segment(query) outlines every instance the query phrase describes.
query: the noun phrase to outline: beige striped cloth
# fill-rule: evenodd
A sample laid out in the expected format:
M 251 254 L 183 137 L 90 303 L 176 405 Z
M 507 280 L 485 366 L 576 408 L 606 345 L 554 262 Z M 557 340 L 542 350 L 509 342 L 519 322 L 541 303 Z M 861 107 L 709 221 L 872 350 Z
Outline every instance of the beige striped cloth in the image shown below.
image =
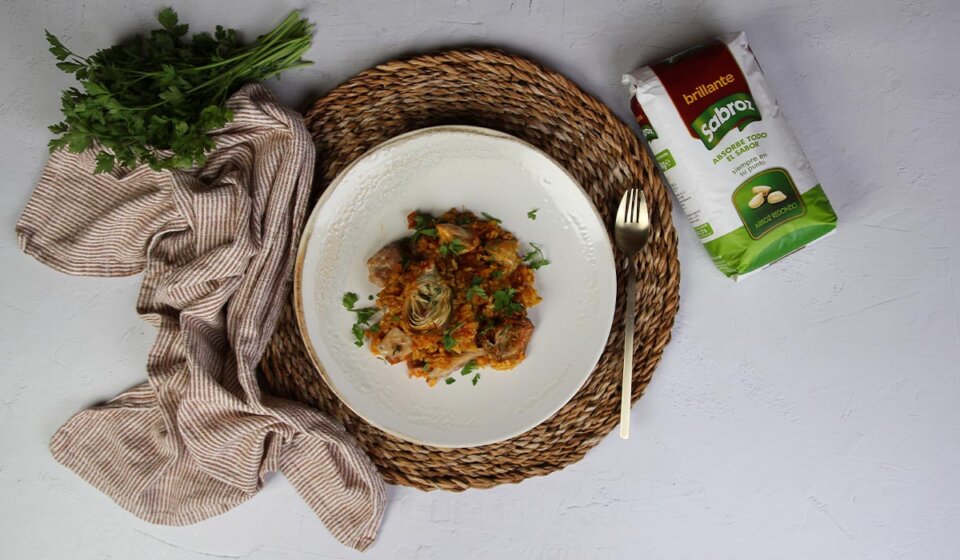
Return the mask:
M 249 85 L 228 101 L 235 120 L 215 134 L 216 147 L 204 167 L 186 172 L 156 172 L 146 167 L 93 176 L 94 152 L 72 154 L 62 150 L 52 154 L 16 228 L 22 249 L 47 265 L 70 274 L 101 276 L 144 275 L 137 306 L 140 315 L 159 330 L 147 360 L 148 380 L 104 404 L 78 413 L 55 434 L 50 445 L 54 457 L 134 514 L 155 524 L 178 525 L 193 523 L 227 511 L 256 494 L 269 471 L 281 471 L 339 541 L 363 551 L 375 538 L 385 506 L 385 487 L 371 462 L 340 427 L 315 409 L 260 393 L 255 370 L 288 292 L 313 173 L 315 152 L 301 115 L 283 107 L 264 86 Z

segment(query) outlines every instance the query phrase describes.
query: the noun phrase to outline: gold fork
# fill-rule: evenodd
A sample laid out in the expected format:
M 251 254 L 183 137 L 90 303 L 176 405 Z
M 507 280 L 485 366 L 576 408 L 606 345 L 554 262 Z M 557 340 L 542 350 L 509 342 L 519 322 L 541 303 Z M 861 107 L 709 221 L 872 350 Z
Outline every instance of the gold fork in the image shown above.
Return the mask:
M 614 233 L 616 244 L 626 257 L 627 282 L 625 297 L 624 322 L 624 352 L 620 422 L 620 438 L 629 439 L 630 415 L 632 391 L 633 353 L 635 322 L 636 282 L 636 270 L 633 264 L 633 257 L 642 250 L 648 240 L 650 232 L 650 222 L 645 198 L 641 189 L 634 187 L 626 191 L 621 201 L 617 212 Z

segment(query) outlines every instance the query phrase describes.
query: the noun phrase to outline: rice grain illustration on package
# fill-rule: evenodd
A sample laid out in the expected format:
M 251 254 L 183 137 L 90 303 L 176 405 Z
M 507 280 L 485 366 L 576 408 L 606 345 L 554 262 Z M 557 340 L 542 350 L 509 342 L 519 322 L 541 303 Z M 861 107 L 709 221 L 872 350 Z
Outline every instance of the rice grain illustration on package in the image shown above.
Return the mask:
M 643 136 L 697 234 L 719 269 L 736 281 L 836 230 L 837 218 L 808 161 L 786 121 L 742 32 L 725 36 L 624 76 L 624 83 L 631 85 L 631 106 Z

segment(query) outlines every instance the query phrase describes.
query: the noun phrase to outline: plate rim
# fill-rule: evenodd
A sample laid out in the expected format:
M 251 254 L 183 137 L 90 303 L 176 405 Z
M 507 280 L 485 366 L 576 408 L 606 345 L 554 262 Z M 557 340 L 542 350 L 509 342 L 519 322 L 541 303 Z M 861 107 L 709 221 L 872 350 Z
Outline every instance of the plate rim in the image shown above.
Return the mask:
M 613 287 L 614 296 L 608 319 L 603 322 L 608 325 L 608 339 L 616 316 L 617 300 L 617 265 L 612 243 L 604 220 L 589 194 L 567 168 L 542 149 L 514 135 L 497 130 L 479 126 L 450 124 L 425 127 L 399 134 L 371 147 L 339 172 L 316 201 L 305 224 L 299 240 L 294 270 L 293 286 L 294 312 L 300 337 L 307 351 L 307 355 L 327 386 L 344 406 L 368 424 L 401 440 L 420 445 L 443 449 L 459 449 L 472 448 L 501 443 L 519 436 L 546 422 L 574 398 L 587 382 L 602 357 L 606 344 L 602 345 L 593 360 L 593 364 L 584 375 L 581 382 L 568 398 L 547 416 L 515 433 L 493 440 L 467 443 L 462 445 L 447 445 L 421 441 L 415 437 L 397 432 L 374 421 L 354 408 L 333 383 L 315 350 L 309 336 L 303 309 L 303 270 L 307 246 L 320 211 L 349 172 L 367 157 L 396 143 L 407 141 L 417 136 L 448 132 L 463 133 L 485 136 L 510 141 L 535 151 L 559 168 L 581 192 L 598 223 L 602 225 L 605 233 L 602 237 L 602 252 L 609 255 L 614 266 Z

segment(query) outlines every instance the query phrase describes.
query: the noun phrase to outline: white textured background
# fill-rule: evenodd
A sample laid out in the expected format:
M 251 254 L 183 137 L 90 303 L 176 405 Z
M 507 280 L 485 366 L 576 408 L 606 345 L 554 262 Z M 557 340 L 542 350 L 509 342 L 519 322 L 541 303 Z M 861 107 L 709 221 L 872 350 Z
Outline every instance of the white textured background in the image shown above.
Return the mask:
M 960 194 L 960 108 L 960 5 L 951 0 L 922 2 L 726 1 L 548 1 L 544 0 L 357 2 L 305 2 L 305 12 L 319 27 L 310 57 L 317 65 L 290 76 L 274 89 L 298 108 L 348 77 L 388 58 L 451 45 L 497 45 L 529 54 L 560 70 L 629 119 L 621 73 L 721 32 L 744 30 L 842 220 L 837 235 L 738 285 L 716 273 L 681 214 L 675 211 L 681 245 L 682 309 L 662 364 L 633 418 L 633 440 L 607 439 L 579 463 L 551 476 L 497 489 L 453 494 L 391 488 L 381 536 L 364 558 L 417 559 L 477 558 L 592 559 L 957 558 L 960 554 Z M 106 280 L 64 277 L 19 253 L 12 229 L 44 162 L 48 124 L 58 121 L 58 92 L 71 84 L 46 51 L 42 30 L 47 27 L 77 52 L 90 52 L 147 27 L 160 3 L 57 0 L 0 0 L 0 411 L 0 559 L 137 559 L 176 558 L 326 559 L 362 557 L 336 543 L 281 477 L 273 477 L 254 500 L 213 520 L 183 529 L 152 526 L 130 516 L 49 457 L 47 439 L 72 413 L 140 381 L 153 333 L 133 312 L 139 278 Z M 277 22 L 296 2 L 172 2 L 195 30 L 230 24 L 255 35 Z

